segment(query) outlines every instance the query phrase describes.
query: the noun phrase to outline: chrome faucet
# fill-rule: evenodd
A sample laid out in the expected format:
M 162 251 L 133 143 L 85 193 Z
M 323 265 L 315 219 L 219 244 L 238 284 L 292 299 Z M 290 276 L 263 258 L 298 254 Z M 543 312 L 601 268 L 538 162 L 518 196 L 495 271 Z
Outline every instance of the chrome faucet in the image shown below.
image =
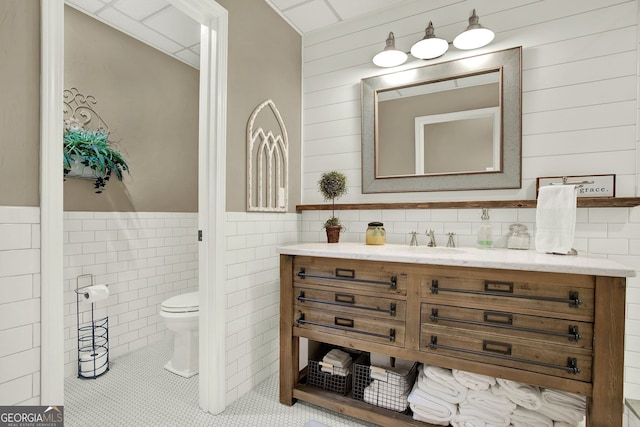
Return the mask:
M 454 238 L 455 233 L 451 232 L 447 233 L 449 237 L 448 236 L 448 241 L 446 246 L 449 247 L 455 247 L 455 243 Z
M 431 247 L 435 247 L 437 246 L 434 233 L 435 233 L 433 229 L 428 229 L 425 234 L 428 236 L 429 240 L 427 246 Z
M 410 246 L 418 246 L 417 237 L 417 232 L 413 231 L 410 234 L 412 235 L 410 243 Z

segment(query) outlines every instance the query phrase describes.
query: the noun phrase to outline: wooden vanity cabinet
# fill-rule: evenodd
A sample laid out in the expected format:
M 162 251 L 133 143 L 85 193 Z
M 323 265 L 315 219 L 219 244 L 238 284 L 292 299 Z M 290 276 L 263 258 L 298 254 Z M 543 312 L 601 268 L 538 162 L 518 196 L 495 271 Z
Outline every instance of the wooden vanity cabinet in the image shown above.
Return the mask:
M 587 425 L 599 427 L 621 426 L 623 406 L 623 359 L 625 279 L 617 277 L 450 266 L 288 255 L 280 257 L 281 278 L 280 361 L 280 402 L 290 405 L 299 399 L 381 425 L 427 425 L 408 416 L 304 385 L 305 371 L 299 369 L 299 338 L 304 337 L 314 341 L 393 356 L 448 368 L 460 369 L 554 389 L 582 394 L 588 397 Z

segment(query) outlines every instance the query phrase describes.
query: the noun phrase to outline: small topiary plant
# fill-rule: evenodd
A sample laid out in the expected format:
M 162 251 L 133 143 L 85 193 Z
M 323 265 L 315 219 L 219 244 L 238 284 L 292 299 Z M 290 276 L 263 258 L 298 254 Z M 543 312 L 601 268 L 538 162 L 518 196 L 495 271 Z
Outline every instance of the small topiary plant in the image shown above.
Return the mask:
M 343 195 L 347 192 L 347 180 L 345 175 L 337 171 L 333 171 L 329 172 L 323 173 L 318 183 L 319 190 L 325 201 L 332 200 L 332 216 L 325 222 L 324 227 L 333 226 L 340 226 L 340 222 L 338 218 L 335 217 L 335 200 Z

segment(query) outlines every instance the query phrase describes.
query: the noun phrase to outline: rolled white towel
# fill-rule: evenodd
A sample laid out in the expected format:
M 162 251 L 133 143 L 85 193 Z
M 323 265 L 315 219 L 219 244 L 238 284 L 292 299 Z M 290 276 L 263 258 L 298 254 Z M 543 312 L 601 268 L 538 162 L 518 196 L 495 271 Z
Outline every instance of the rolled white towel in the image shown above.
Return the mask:
M 510 426 L 511 421 L 510 414 L 505 414 L 497 413 L 492 411 L 487 408 L 480 408 L 473 406 L 465 406 L 462 404 L 460 404 L 458 410 L 460 415 L 476 417 L 480 419 L 484 420 L 487 425 L 498 427 L 506 427 Z
M 495 377 L 472 373 L 470 372 L 453 369 L 452 373 L 455 379 L 464 386 L 471 390 L 488 390 L 491 386 L 496 384 L 496 380 Z
M 486 423 L 481 419 L 477 417 L 465 415 L 457 414 L 451 421 L 451 427 L 485 427 Z
M 422 365 L 420 368 L 421 375 L 419 373 L 417 382 L 420 389 L 434 396 L 442 399 L 450 403 L 459 403 L 465 400 L 468 389 L 464 386 L 455 380 L 450 369 L 441 368 L 436 366 Z
M 339 367 L 345 367 L 345 365 L 352 363 L 351 355 L 339 349 L 333 349 L 324 356 L 322 361 Z
M 495 394 L 488 390 L 483 391 L 469 390 L 465 401 L 460 403 L 461 407 L 467 406 L 473 407 L 488 411 L 501 415 L 508 415 L 515 409 L 517 405 L 504 396 Z
M 567 422 L 558 421 L 554 421 L 553 426 L 554 427 L 578 427 L 579 425 L 580 424 L 565 423 Z
M 451 403 L 438 398 L 423 391 L 416 384 L 407 398 L 414 413 L 414 419 L 422 421 L 447 425 L 453 418 L 456 414 L 457 409 L 457 405 Z
M 541 392 L 539 387 L 525 384 L 514 381 L 497 378 L 497 385 L 490 387 L 493 393 L 505 396 L 514 403 L 521 406 L 526 409 L 537 410 L 541 408 L 542 402 Z
M 527 409 L 522 407 L 518 407 L 511 413 L 511 422 L 514 427 L 553 427 L 553 420 L 546 416 L 541 414 L 537 411 Z
M 583 420 L 586 412 L 586 397 L 571 393 L 549 389 L 543 389 L 541 395 L 543 404 L 539 411 L 556 421 L 561 421 L 571 424 L 575 424 Z

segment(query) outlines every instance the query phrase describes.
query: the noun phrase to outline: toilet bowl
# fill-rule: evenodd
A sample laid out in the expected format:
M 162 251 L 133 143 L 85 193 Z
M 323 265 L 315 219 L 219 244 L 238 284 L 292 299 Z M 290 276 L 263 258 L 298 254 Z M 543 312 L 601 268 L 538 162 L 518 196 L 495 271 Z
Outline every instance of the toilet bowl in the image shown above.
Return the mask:
M 174 347 L 172 359 L 164 365 L 165 369 L 178 375 L 188 378 L 192 377 L 198 373 L 199 305 L 198 292 L 193 292 L 172 297 L 164 301 L 161 305 L 160 317 L 163 319 L 168 329 L 174 333 Z

